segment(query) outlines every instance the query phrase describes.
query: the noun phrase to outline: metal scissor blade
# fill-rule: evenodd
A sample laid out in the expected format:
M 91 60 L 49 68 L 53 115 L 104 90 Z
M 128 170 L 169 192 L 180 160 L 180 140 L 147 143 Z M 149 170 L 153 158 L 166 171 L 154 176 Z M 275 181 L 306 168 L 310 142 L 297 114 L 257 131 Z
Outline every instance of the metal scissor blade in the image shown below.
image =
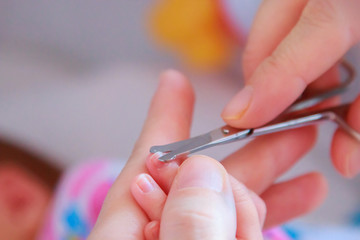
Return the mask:
M 191 139 L 188 139 L 172 143 L 165 145 L 153 146 L 150 148 L 150 152 L 153 153 L 159 152 L 166 153 L 167 153 L 174 150 L 174 149 L 178 149 L 183 147 L 186 146 L 193 144 L 194 138 L 189 138 Z M 199 136 L 198 136 L 199 138 L 201 137 Z
M 197 143 L 199 145 L 203 145 L 215 140 L 221 139 L 226 136 L 230 136 L 242 130 L 234 128 L 233 128 L 229 126 L 223 126 L 223 127 L 213 130 L 205 134 L 199 135 L 199 136 L 184 140 L 164 145 L 154 146 L 151 147 L 150 150 L 151 153 L 162 152 L 162 153 L 166 153 L 176 150 L 174 149 L 186 148 L 186 146 L 192 146 Z
M 219 128 L 209 132 L 209 133 L 204 134 L 179 142 L 157 147 L 152 150 L 167 149 L 162 153 L 167 153 L 158 159 L 165 162 L 167 161 L 174 160 L 178 156 L 184 154 L 188 154 L 200 151 L 215 145 L 223 144 L 241 139 L 247 137 L 251 133 L 251 129 L 237 129 L 227 126 Z M 171 148 L 175 146 L 178 146 L 178 148 Z
M 166 162 L 166 161 L 173 160 L 179 155 L 184 154 L 188 154 L 195 151 L 200 148 L 207 145 L 211 142 L 211 137 L 209 133 L 201 135 L 189 139 L 184 142 L 183 145 L 177 148 L 174 148 L 165 152 L 166 154 L 160 157 L 159 160 Z M 173 144 L 168 144 L 170 145 L 164 145 L 163 147 L 167 149 L 171 149 L 169 147 Z

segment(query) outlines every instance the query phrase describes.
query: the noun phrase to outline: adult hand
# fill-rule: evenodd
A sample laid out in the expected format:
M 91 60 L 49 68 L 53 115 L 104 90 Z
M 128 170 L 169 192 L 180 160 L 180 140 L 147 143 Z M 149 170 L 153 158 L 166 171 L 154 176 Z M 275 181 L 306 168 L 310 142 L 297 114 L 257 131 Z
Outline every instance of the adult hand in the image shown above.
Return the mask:
M 319 88 L 333 84 L 336 80 L 336 69 L 333 67 L 342 56 L 355 44 L 360 41 L 360 15 L 358 11 L 360 7 L 360 0 L 294 0 L 290 1 L 276 0 L 265 0 L 262 4 L 255 19 L 244 54 L 243 66 L 246 83 L 245 87 L 228 103 L 222 114 L 223 119 L 229 124 L 236 127 L 256 127 L 270 121 L 278 115 L 297 99 L 308 85 L 310 89 Z M 353 176 L 360 171 L 360 146 L 356 141 L 339 130 L 334 137 L 332 147 L 332 156 L 335 167 L 345 176 Z M 351 107 L 347 120 L 352 127 L 360 132 L 360 98 L 357 98 Z
M 194 98 L 191 85 L 185 77 L 174 71 L 167 71 L 161 77 L 160 84 L 152 101 L 146 122 L 141 135 L 126 166 L 114 183 L 107 196 L 96 224 L 88 239 L 115 239 L 136 240 L 143 239 L 143 228 L 150 220 L 133 199 L 130 190 L 130 184 L 135 176 L 146 171 L 145 160 L 152 145 L 159 145 L 188 138 L 190 129 Z M 286 182 L 274 184 L 273 183 L 282 173 L 288 169 L 304 154 L 311 148 L 315 137 L 314 129 L 305 127 L 302 131 L 296 130 L 268 136 L 257 139 L 224 160 L 223 164 L 229 173 L 263 198 L 268 208 L 266 227 L 278 224 L 309 211 L 318 205 L 323 199 L 326 193 L 326 184 L 322 176 L 316 173 L 308 174 Z M 165 189 L 170 190 L 169 174 L 159 174 L 156 180 Z M 160 167 L 153 171 L 162 171 Z M 173 166 L 175 172 L 178 166 Z

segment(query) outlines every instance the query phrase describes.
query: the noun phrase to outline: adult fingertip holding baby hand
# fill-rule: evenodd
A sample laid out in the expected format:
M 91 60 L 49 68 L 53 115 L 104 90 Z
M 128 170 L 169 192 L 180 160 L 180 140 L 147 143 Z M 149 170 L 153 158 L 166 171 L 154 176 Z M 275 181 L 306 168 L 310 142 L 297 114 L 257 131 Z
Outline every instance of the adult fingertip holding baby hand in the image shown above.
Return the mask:
M 133 195 L 139 205 L 147 215 L 150 222 L 144 227 L 144 235 L 146 240 L 161 239 L 232 239 L 236 238 L 253 240 L 262 239 L 262 234 L 261 230 L 265 220 L 266 211 L 266 207 L 262 199 L 261 199 L 244 185 L 228 174 L 223 166 L 217 161 L 209 157 L 196 155 L 184 160 L 173 179 L 169 193 L 167 196 L 155 182 L 154 177 L 147 174 L 141 174 L 136 177 L 131 187 Z M 149 158 L 156 157 L 156 155 Z

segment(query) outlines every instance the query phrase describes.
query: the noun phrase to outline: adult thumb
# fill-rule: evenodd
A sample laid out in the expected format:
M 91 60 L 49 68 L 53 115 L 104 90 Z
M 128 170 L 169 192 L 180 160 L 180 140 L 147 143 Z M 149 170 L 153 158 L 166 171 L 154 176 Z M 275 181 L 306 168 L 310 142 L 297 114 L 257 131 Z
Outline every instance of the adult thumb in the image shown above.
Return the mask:
M 235 239 L 236 235 L 236 212 L 233 194 L 228 175 L 222 165 L 215 160 L 204 156 L 192 156 L 185 161 L 181 166 L 170 190 L 162 215 L 160 230 L 160 239 L 170 240 L 185 239 L 189 240 L 196 239 L 205 239 L 209 240 L 214 239 L 218 240 L 225 239 Z

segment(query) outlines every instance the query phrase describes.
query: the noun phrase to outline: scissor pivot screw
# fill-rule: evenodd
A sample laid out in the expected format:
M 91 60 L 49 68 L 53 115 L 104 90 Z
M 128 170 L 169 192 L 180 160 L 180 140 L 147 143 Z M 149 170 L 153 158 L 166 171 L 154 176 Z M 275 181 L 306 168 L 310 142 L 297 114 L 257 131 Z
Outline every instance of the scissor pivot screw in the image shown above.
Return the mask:
M 224 134 L 229 134 L 230 132 L 230 130 L 228 129 L 224 129 L 222 130 Z

